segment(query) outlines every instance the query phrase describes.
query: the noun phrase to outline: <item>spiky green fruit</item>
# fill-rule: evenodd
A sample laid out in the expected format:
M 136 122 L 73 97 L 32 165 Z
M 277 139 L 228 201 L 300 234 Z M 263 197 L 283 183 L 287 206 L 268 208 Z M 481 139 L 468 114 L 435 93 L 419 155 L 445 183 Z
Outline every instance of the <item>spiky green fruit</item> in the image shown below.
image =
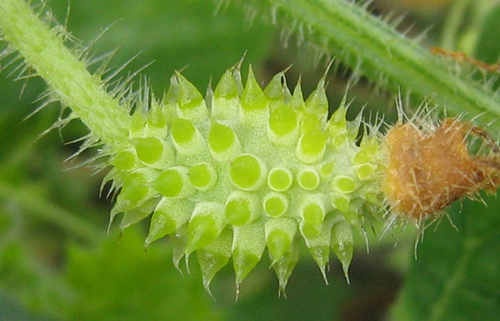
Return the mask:
M 106 155 L 112 168 L 105 179 L 117 195 L 110 221 L 123 212 L 120 228 L 125 228 L 147 217 L 152 217 L 146 245 L 169 234 L 174 246 L 174 262 L 177 266 L 183 257 L 197 252 L 207 288 L 216 272 L 232 257 L 237 283 L 241 282 L 261 259 L 267 247 L 271 263 L 279 278 L 280 286 L 284 287 L 298 259 L 301 244 L 305 245 L 323 272 L 332 247 L 338 253 L 343 266 L 348 267 L 352 249 L 346 242 L 352 239 L 352 232 L 362 229 L 364 208 L 370 204 L 380 205 L 379 166 L 379 143 L 376 136 L 364 138 L 360 146 L 355 145 L 360 121 L 348 122 L 345 117 L 345 101 L 328 120 L 328 106 L 323 81 L 305 102 L 299 84 L 292 93 L 284 85 L 284 72 L 278 73 L 265 89 L 261 89 L 250 69 L 247 82 L 242 84 L 239 67 L 228 70 L 206 98 L 178 72 L 171 79 L 171 86 L 161 102 L 151 99 L 146 93 L 138 99 L 127 97 L 127 83 L 119 85 L 112 93 L 107 93 L 102 73 L 89 74 L 85 61 L 66 48 L 59 28 L 52 29 L 43 23 L 26 2 L 19 0 L 0 1 L 0 24 L 3 38 L 11 43 L 2 56 L 17 49 L 30 68 L 47 81 L 52 95 L 71 108 L 72 114 L 54 125 L 61 125 L 78 118 L 91 130 L 81 149 L 101 145 L 99 158 Z M 337 233 L 336 224 L 350 225 Z
M 328 108 L 323 79 L 307 101 L 303 100 L 299 84 L 292 95 L 284 84 L 284 73 L 277 74 L 264 90 L 260 88 L 250 68 L 246 84 L 242 83 L 238 67 L 226 71 L 209 98 L 204 99 L 197 89 L 178 72 L 172 79 L 171 85 L 162 104 L 154 104 L 146 114 L 141 110 L 135 112 L 129 135 L 132 148 L 117 152 L 110 162 L 114 167 L 108 178 L 114 180 L 114 188 L 122 188 L 112 211 L 112 217 L 121 212 L 125 213 L 121 226 L 125 227 L 152 214 L 147 244 L 167 235 L 173 235 L 177 261 L 197 251 L 207 290 L 213 277 L 232 257 L 237 283 L 241 282 L 261 259 L 266 249 L 283 290 L 298 259 L 298 252 L 303 242 L 323 273 L 332 248 L 347 273 L 353 250 L 353 232 L 362 227 L 365 204 L 381 204 L 379 180 L 379 146 L 377 137 L 366 137 L 359 146 L 355 143 L 360 123 L 359 118 L 352 122 L 346 120 L 345 100 L 328 121 Z

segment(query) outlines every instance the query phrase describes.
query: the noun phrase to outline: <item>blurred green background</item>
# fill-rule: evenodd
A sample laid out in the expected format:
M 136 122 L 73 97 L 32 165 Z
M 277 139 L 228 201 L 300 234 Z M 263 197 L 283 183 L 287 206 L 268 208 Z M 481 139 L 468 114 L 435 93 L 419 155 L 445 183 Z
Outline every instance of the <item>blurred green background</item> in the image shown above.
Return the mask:
M 60 131 L 54 130 L 36 139 L 62 115 L 56 103 L 25 120 L 38 105 L 35 101 L 46 88 L 39 78 L 15 81 L 15 65 L 4 66 L 0 84 L 0 320 L 384 320 L 393 306 L 392 318 L 398 320 L 485 320 L 500 315 L 500 247 L 500 201 L 486 197 L 487 208 L 479 202 L 455 206 L 448 211 L 458 231 L 444 218 L 436 230 L 430 227 L 418 249 L 418 260 L 414 260 L 414 231 L 412 227 L 378 241 L 378 235 L 370 232 L 370 253 L 360 238 L 350 270 L 351 285 L 346 283 L 338 261 L 331 259 L 327 286 L 313 260 L 305 252 L 289 282 L 286 299 L 278 296 L 277 281 L 265 258 L 243 283 L 238 302 L 234 303 L 235 287 L 230 264 L 216 277 L 211 287 L 216 301 L 204 290 L 196 262 L 190 262 L 190 274 L 180 274 L 172 264 L 172 251 L 167 239 L 154 243 L 145 252 L 143 244 L 148 222 L 129 228 L 121 235 L 115 226 L 105 235 L 112 201 L 98 194 L 105 172 L 94 173 L 94 168 L 79 165 L 94 154 L 88 150 L 74 160 L 64 161 L 78 150 L 78 143 L 71 142 L 87 133 L 84 126 L 76 121 Z M 261 19 L 262 13 L 252 11 L 241 4 L 201 0 L 179 1 L 154 0 L 138 1 L 126 0 L 72 1 L 69 9 L 67 0 L 51 0 L 48 5 L 59 22 L 67 21 L 68 32 L 84 46 L 102 34 L 91 50 L 95 57 L 117 50 L 109 66 L 117 68 L 139 53 L 119 76 L 124 77 L 152 61 L 142 74 L 147 75 L 155 95 L 162 96 L 174 71 L 179 70 L 203 92 L 210 83 L 216 83 L 225 70 L 245 56 L 242 69 L 244 80 L 250 63 L 264 85 L 277 72 L 294 65 L 287 74 L 292 88 L 301 74 L 305 97 L 314 89 L 330 58 L 318 59 L 316 52 L 286 34 L 286 30 Z M 408 14 L 398 28 L 405 30 L 411 25 L 410 37 L 430 28 L 423 45 L 453 44 L 452 50 L 463 50 L 489 63 L 495 63 L 500 53 L 500 7 L 489 0 L 479 1 L 487 4 L 473 6 L 475 14 L 457 13 L 460 4 L 469 9 L 471 1 L 442 1 L 378 0 L 371 5 L 373 14 L 384 16 L 393 11 Z M 366 104 L 366 115 L 382 113 L 390 124 L 395 118 L 394 98 L 362 79 L 349 90 L 349 98 L 355 98 L 350 110 L 351 118 Z M 329 74 L 328 93 L 333 110 L 345 92 L 351 71 L 341 65 Z M 457 20 L 460 26 L 454 30 L 449 26 Z

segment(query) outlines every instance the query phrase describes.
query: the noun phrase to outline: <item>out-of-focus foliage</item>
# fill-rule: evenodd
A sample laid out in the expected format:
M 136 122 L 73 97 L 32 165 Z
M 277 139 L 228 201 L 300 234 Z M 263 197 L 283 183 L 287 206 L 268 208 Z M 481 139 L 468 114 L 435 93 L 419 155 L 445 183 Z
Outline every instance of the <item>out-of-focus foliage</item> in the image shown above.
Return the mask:
M 490 207 L 486 210 L 483 204 L 467 201 L 461 210 L 458 204 L 454 206 L 451 218 L 456 226 L 456 230 L 449 222 L 442 222 L 439 227 L 439 232 L 434 233 L 430 231 L 418 250 L 419 259 L 415 261 L 407 277 L 403 292 L 393 314 L 394 320 L 496 320 L 500 309 L 500 275 L 497 271 L 500 264 L 500 202 L 490 197 L 485 199 Z
M 74 291 L 65 303 L 63 313 L 68 315 L 70 320 L 139 320 L 143 319 L 154 320 L 220 320 L 220 314 L 212 307 L 212 299 L 206 295 L 205 290 L 198 285 L 200 277 L 198 273 L 183 277 L 179 275 L 179 272 L 171 267 L 172 251 L 170 247 L 164 244 L 156 244 L 149 247 L 146 254 L 143 245 L 144 235 L 140 236 L 133 228 L 125 232 L 118 244 L 116 237 L 110 237 L 95 251 L 84 250 L 77 246 L 71 246 L 69 253 L 68 262 L 63 275 L 65 281 Z

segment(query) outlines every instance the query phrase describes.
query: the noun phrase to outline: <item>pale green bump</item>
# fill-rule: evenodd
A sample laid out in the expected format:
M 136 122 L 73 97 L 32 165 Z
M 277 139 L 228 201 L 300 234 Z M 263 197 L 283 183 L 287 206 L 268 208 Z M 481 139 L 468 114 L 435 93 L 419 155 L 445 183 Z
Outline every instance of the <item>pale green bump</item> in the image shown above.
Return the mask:
M 134 113 L 131 117 L 131 121 L 129 129 L 130 134 L 135 134 L 140 132 L 144 130 L 145 126 L 145 121 L 143 113 L 141 109 L 136 109 Z
M 172 75 L 170 79 L 170 85 L 168 89 L 163 98 L 162 105 L 161 103 L 162 111 L 167 121 L 178 117 L 177 112 L 177 108 L 179 93 L 179 84 L 176 75 Z
M 202 95 L 191 82 L 189 82 L 181 73 L 175 73 L 179 84 L 179 98 L 178 105 L 179 109 L 183 110 L 192 109 L 199 107 L 200 105 L 204 103 L 204 99 Z
M 280 193 L 272 192 L 267 194 L 264 198 L 264 209 L 267 214 L 271 217 L 276 218 L 284 215 L 288 209 L 289 201 L 285 194 Z
M 230 127 L 214 122 L 211 127 L 208 139 L 210 147 L 214 152 L 219 153 L 225 152 L 235 144 L 236 138 L 234 132 Z
M 170 241 L 172 245 L 173 251 L 173 263 L 176 268 L 182 273 L 182 271 L 180 267 L 180 263 L 183 257 L 185 257 L 187 251 L 188 237 L 188 225 L 184 224 L 178 229 L 173 233 L 170 234 Z M 187 257 L 186 260 L 187 263 Z
M 260 260 L 265 249 L 266 245 L 264 227 L 264 223 L 258 220 L 243 226 L 235 226 L 234 230 L 232 250 L 233 258 L 233 265 L 236 277 L 236 283 L 239 285 Z
M 191 202 L 186 199 L 180 198 L 178 199 L 163 197 L 156 206 L 153 213 L 150 224 L 149 232 L 145 242 L 146 246 L 156 240 L 174 232 L 186 223 L 189 219 L 194 206 Z
M 206 145 L 205 141 L 195 125 L 190 121 L 186 119 L 174 118 L 171 124 L 171 133 L 173 144 L 178 153 L 182 155 L 186 155 L 191 156 L 199 154 L 205 151 Z
M 332 198 L 332 205 L 337 209 L 344 213 L 347 213 L 350 209 L 350 197 L 349 197 L 346 195 L 336 195 L 336 196 Z
M 268 132 L 268 137 L 272 142 L 276 144 L 287 145 L 291 145 L 296 143 L 298 139 L 299 134 L 299 130 L 298 117 L 296 112 L 291 106 L 281 105 L 271 111 L 269 119 Z
M 176 74 L 179 85 L 179 94 L 178 107 L 177 111 L 180 118 L 189 119 L 196 123 L 202 122 L 208 118 L 208 111 L 203 97 L 193 84 L 191 83 L 184 77 L 179 73 Z
M 290 248 L 298 230 L 296 221 L 290 218 L 279 218 L 268 220 L 265 224 L 265 234 L 267 247 L 272 260 L 272 265 L 276 263 L 278 260 L 282 259 L 285 254 Z
M 320 230 L 315 237 L 310 238 L 306 236 L 305 241 L 311 255 L 317 264 L 324 278 L 326 283 L 328 283 L 326 276 L 325 268 L 328 263 L 330 254 L 331 236 L 332 227 L 333 223 L 333 217 L 330 215 L 328 220 L 325 220 L 324 224 L 320 225 Z
M 333 162 L 325 162 L 321 167 L 319 172 L 321 176 L 321 177 L 325 178 L 331 175 L 333 172 L 335 168 L 335 163 Z
M 225 206 L 225 213 L 228 223 L 229 223 L 235 226 L 241 226 L 247 224 L 256 219 L 260 217 L 260 214 L 257 197 L 247 192 L 237 191 L 233 191 L 229 196 L 227 202 Z
M 239 97 L 238 87 L 232 71 L 231 69 L 228 69 L 223 75 L 217 85 L 214 92 L 214 97 L 218 98 L 231 99 Z
M 250 68 L 247 81 L 241 98 L 240 123 L 243 125 L 251 127 L 257 127 L 266 126 L 268 121 L 269 113 L 268 100 L 255 78 L 251 69 Z
M 322 208 L 319 204 L 311 203 L 304 206 L 301 210 L 302 221 L 301 224 L 301 230 L 305 238 L 314 238 L 318 235 L 320 231 L 322 226 L 323 220 L 325 214 Z
M 340 152 L 342 152 L 347 141 L 348 142 L 349 141 L 347 132 L 343 132 L 336 135 L 330 135 L 330 138 L 328 142 L 329 146 L 334 150 Z
M 357 185 L 357 180 L 356 180 L 351 177 L 343 175 L 336 175 L 330 182 L 330 189 L 335 192 L 344 193 L 346 194 L 351 193 L 356 190 L 358 183 Z
M 343 99 L 342 103 L 332 115 L 328 121 L 327 126 L 329 132 L 332 136 L 336 135 L 340 133 L 344 133 L 347 129 L 347 123 L 348 123 L 346 119 L 347 110 L 344 105 L 345 105 L 346 96 L 344 96 Z
M 319 118 L 324 120 L 324 123 L 326 123 L 326 118 L 328 114 L 328 110 L 329 108 L 328 103 L 328 99 L 326 95 L 325 86 L 326 86 L 325 81 L 325 76 L 319 81 L 315 90 L 309 97 L 306 102 L 306 108 L 314 112 Z
M 159 102 L 155 100 L 152 100 L 148 110 L 144 110 L 143 108 L 137 108 L 133 116 L 132 122 L 134 123 L 129 131 L 129 136 L 133 138 L 138 137 L 151 137 L 164 138 L 168 136 L 169 127 L 167 121 L 166 117 L 163 110 L 164 106 Z
M 159 129 L 163 129 L 164 133 L 167 128 L 167 117 L 166 119 L 164 112 L 163 114 L 162 106 L 155 100 L 153 100 L 151 104 L 150 111 L 149 109 L 147 120 L 147 124 L 151 126 L 152 127 Z
M 194 140 L 197 131 L 196 127 L 192 123 L 192 122 L 186 119 L 178 118 L 172 119 L 171 128 L 171 134 L 177 149 L 177 145 L 184 145 Z
M 215 202 L 201 202 L 196 204 L 196 206 L 190 219 L 188 225 L 188 242 L 186 252 L 189 253 L 202 248 L 214 241 L 219 235 L 227 223 L 224 212 L 224 207 L 222 204 Z
M 322 126 L 325 124 L 328 117 L 328 100 L 326 96 L 325 87 L 325 80 L 321 79 L 318 83 L 317 87 L 314 92 L 310 95 L 305 103 L 305 108 L 304 110 L 308 118 L 318 125 Z M 305 122 L 306 130 L 310 130 L 307 122 Z
M 148 195 L 149 189 L 146 185 L 147 182 L 145 176 L 137 172 L 130 175 L 125 181 L 120 192 L 119 197 L 127 200 L 133 203 L 137 203 L 144 199 Z
M 217 173 L 213 167 L 213 166 L 207 163 L 200 163 L 193 166 L 189 169 L 189 181 L 196 189 L 204 191 L 209 189 L 213 187 L 217 181 Z
M 352 230 L 351 225 L 344 221 L 342 221 L 335 224 L 332 229 L 331 236 L 331 246 L 342 265 L 343 270 L 346 278 L 349 283 L 348 270 L 353 256 L 354 242 Z
M 141 204 L 137 207 L 128 211 L 124 212 L 124 215 L 120 223 L 120 229 L 123 230 L 131 225 L 136 223 L 149 216 L 158 202 L 155 198 L 150 198 L 145 202 Z
M 380 152 L 379 149 L 379 139 L 374 136 L 364 136 L 360 144 L 360 149 L 353 159 L 353 162 L 357 164 L 372 163 L 376 159 Z
M 237 120 L 239 113 L 240 102 L 239 97 L 239 87 L 235 78 L 231 70 L 227 70 L 222 77 L 218 83 L 215 89 L 213 96 L 211 110 L 211 114 L 214 119 L 223 120 Z
M 252 208 L 250 200 L 243 198 L 232 198 L 234 199 L 229 199 L 226 205 L 225 211 L 226 217 L 229 223 L 233 225 L 238 226 L 244 225 L 251 221 L 252 213 Z
M 359 113 L 353 121 L 351 121 L 347 122 L 347 135 L 349 139 L 351 142 L 355 141 L 358 137 L 360 132 L 362 121 L 363 123 L 363 117 L 362 113 Z M 344 96 L 344 99 L 346 99 L 346 96 Z
M 317 129 L 311 129 L 303 134 L 300 138 L 296 150 L 296 155 L 299 160 L 307 164 L 311 164 L 315 163 L 319 161 L 323 158 L 325 152 L 326 144 L 326 136 L 321 130 Z
M 378 137 L 374 136 L 364 136 L 360 144 L 360 149 L 369 152 L 376 154 L 375 153 L 379 150 L 380 140 Z
M 308 195 L 302 203 L 299 214 L 302 219 L 300 229 L 305 238 L 311 239 L 317 237 L 317 236 L 321 230 L 326 213 L 326 210 L 324 205 L 323 196 L 321 194 L 317 194 L 313 195 Z
M 347 127 L 349 123 L 346 119 L 346 115 L 347 109 L 345 108 L 346 96 L 344 97 L 340 107 L 333 113 L 327 124 L 327 131 L 330 138 L 329 144 L 333 149 L 341 151 L 344 144 L 350 140 L 356 139 L 349 136 L 350 133 L 348 127 Z
M 358 164 L 364 164 L 369 162 L 370 160 L 370 153 L 368 153 L 362 150 L 360 150 L 355 156 L 353 159 L 353 163 Z
M 363 222 L 360 219 L 360 214 L 359 210 L 350 210 L 344 213 L 343 214 L 343 215 L 346 221 L 352 226 L 353 226 L 357 227 L 361 229 L 362 226 L 361 226 Z
M 231 257 L 232 252 L 233 232 L 229 229 L 224 229 L 218 237 L 214 241 L 203 248 L 197 251 L 197 255 L 203 278 L 203 284 L 207 292 L 211 293 L 210 288 L 210 284 L 215 275 L 226 265 Z
M 188 170 L 186 167 L 179 166 L 168 169 L 162 172 L 155 181 L 151 183 L 151 187 L 157 191 L 162 195 L 166 197 L 179 198 L 188 196 L 195 192 L 194 188 L 191 184 L 189 180 Z
M 265 165 L 256 157 L 252 155 L 243 155 L 236 157 L 232 162 L 230 169 L 230 178 L 234 185 L 243 190 L 248 191 L 252 191 L 257 189 L 261 186 L 264 181 L 266 176 L 266 172 Z
M 264 90 L 264 93 L 267 97 L 271 105 L 271 108 L 276 107 L 276 105 L 281 105 L 285 100 L 285 92 L 287 91 L 286 86 L 283 86 L 284 80 L 285 82 L 284 72 L 280 72 L 273 76 L 273 77 L 269 83 Z
M 269 171 L 268 177 L 267 181 L 269 188 L 275 191 L 280 192 L 288 190 L 291 186 L 293 181 L 293 176 L 292 172 L 288 169 L 283 167 L 275 167 Z
M 176 223 L 169 215 L 169 213 L 161 210 L 155 210 L 152 216 L 149 231 L 145 241 L 145 246 L 147 247 L 151 243 L 158 239 L 162 238 L 167 235 L 174 232 L 178 228 Z
M 138 222 L 147 217 L 152 213 L 150 212 L 145 211 L 135 208 L 125 212 L 119 226 L 122 231 L 126 228 Z
M 249 71 L 247 81 L 244 90 L 242 94 L 241 103 L 242 111 L 247 112 L 267 110 L 268 106 L 268 102 L 266 97 L 262 89 L 255 78 L 252 68 L 249 68 Z
M 276 229 L 266 234 L 267 247 L 273 261 L 274 262 L 282 258 L 284 254 L 288 249 L 291 245 L 293 238 L 290 238 L 283 230 Z
M 355 170 L 357 177 L 361 180 L 366 180 L 372 178 L 374 173 L 375 173 L 375 166 L 371 164 L 363 164 L 356 167 Z
M 135 138 L 133 142 L 137 153 L 137 157 L 146 164 L 153 164 L 159 161 L 162 157 L 164 150 L 164 144 L 158 138 L 152 137 L 148 137 L 146 138 Z
M 274 262 L 272 266 L 278 278 L 280 292 L 284 293 L 286 286 L 291 275 L 298 261 L 300 256 L 300 252 L 299 239 L 295 238 L 290 248 L 282 257 L 282 258 Z
M 208 136 L 208 142 L 212 156 L 218 160 L 228 160 L 239 154 L 241 150 L 241 145 L 232 128 L 222 124 L 216 122 L 212 122 L 210 130 Z
M 375 204 L 382 204 L 381 196 L 381 192 L 369 191 L 367 192 L 365 192 L 362 197 L 367 201 L 367 202 Z
M 158 174 L 155 170 L 149 169 L 140 169 L 129 175 L 127 177 L 124 181 L 116 202 L 112 210 L 111 220 L 118 213 L 132 210 L 157 194 L 148 187 L 151 181 L 155 180 Z
M 136 164 L 136 158 L 134 153 L 130 151 L 125 150 L 117 153 L 111 158 L 110 163 L 110 164 L 114 166 L 118 169 L 124 171 L 132 169 Z
M 293 92 L 292 96 L 290 100 L 290 106 L 299 112 L 299 116 L 303 116 L 303 111 L 305 107 L 305 102 L 304 102 L 302 90 L 301 85 L 301 80 L 300 76 L 293 91 Z M 298 120 L 301 121 L 301 119 Z
M 297 180 L 299 184 L 300 187 L 306 190 L 313 190 L 317 188 L 320 182 L 320 178 L 319 175 L 316 170 L 309 168 L 305 169 L 300 170 L 297 176 Z

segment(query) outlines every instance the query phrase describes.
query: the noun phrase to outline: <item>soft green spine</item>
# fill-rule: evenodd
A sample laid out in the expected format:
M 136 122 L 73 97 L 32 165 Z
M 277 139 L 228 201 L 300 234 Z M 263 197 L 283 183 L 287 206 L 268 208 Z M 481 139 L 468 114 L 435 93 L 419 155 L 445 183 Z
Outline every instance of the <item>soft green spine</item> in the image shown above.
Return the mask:
M 223 76 L 210 97 L 204 99 L 197 89 L 180 74 L 173 76 L 170 87 L 162 103 L 154 103 L 148 112 L 136 111 L 129 135 L 133 148 L 122 152 L 112 159 L 116 165 L 109 175 L 117 189 L 122 187 L 111 216 L 124 212 L 121 227 L 125 227 L 152 214 L 147 244 L 170 234 L 175 248 L 175 264 L 196 251 L 206 289 L 218 271 L 232 259 L 238 286 L 262 258 L 266 249 L 279 280 L 280 288 L 284 289 L 299 258 L 299 251 L 303 242 L 324 275 L 331 248 L 341 262 L 346 274 L 353 252 L 353 232 L 362 229 L 367 207 L 380 207 L 379 166 L 379 139 L 375 136 L 366 136 L 359 145 L 355 144 L 360 124 L 359 118 L 352 122 L 346 121 L 345 100 L 328 120 L 328 107 L 323 80 L 305 102 L 299 84 L 292 94 L 284 85 L 284 76 L 281 72 L 262 90 L 250 69 L 246 83 L 242 84 L 239 68 L 230 68 Z

